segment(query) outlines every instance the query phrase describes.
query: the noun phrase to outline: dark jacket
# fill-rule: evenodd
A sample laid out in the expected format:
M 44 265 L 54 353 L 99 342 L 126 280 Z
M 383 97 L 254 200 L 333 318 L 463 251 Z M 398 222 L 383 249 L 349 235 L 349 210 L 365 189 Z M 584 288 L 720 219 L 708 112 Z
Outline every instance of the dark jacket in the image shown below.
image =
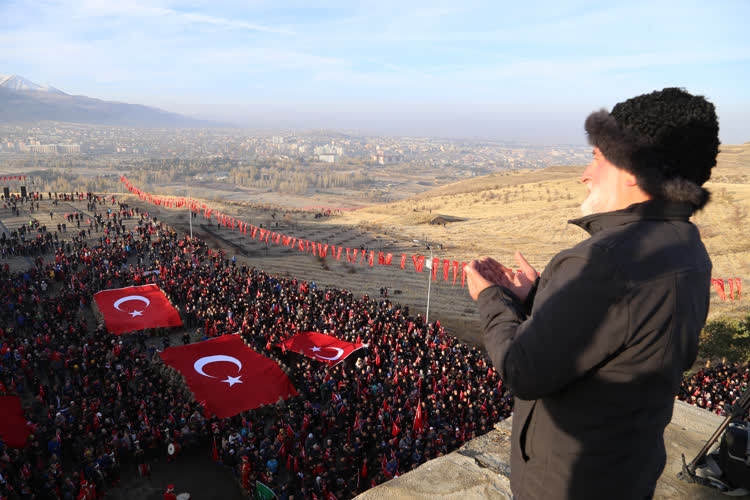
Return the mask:
M 513 420 L 511 484 L 516 499 L 637 499 L 651 497 L 666 460 L 663 436 L 684 371 L 690 368 L 696 357 L 699 334 L 705 322 L 709 304 L 711 263 L 696 227 L 689 221 L 693 205 L 650 200 L 619 211 L 593 215 L 572 221 L 590 233 L 592 237 L 554 257 L 542 274 L 532 304 L 523 304 L 507 289 L 495 285 L 481 292 L 478 301 L 485 346 L 503 381 L 516 396 Z

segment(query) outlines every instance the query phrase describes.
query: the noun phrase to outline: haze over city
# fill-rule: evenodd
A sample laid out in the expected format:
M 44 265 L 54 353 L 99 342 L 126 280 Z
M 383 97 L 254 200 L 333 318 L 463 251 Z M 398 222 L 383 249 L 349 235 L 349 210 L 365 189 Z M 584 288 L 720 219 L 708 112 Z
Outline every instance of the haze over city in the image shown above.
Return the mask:
M 722 143 L 733 144 L 750 140 L 746 125 L 750 116 L 750 39 L 745 35 L 750 3 L 742 1 L 702 2 L 479 2 L 360 2 L 328 1 L 309 6 L 307 2 L 119 1 L 45 1 L 37 4 L 12 0 L 0 4 L 0 74 L 17 74 L 72 94 L 147 105 L 193 117 L 253 128 L 327 128 L 356 130 L 368 134 L 411 135 L 517 140 L 541 143 L 585 143 L 583 120 L 590 111 L 611 105 L 634 95 L 669 86 L 682 86 L 715 102 L 720 119 Z

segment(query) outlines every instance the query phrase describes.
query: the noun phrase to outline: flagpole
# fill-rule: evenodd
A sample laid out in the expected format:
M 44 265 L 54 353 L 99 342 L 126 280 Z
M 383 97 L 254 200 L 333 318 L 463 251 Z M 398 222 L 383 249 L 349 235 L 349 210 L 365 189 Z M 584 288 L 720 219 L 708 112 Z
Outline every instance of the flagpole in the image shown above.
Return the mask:
M 432 247 L 428 243 L 427 248 L 430 252 L 430 271 L 428 274 L 428 287 L 426 309 L 426 317 L 425 321 L 426 325 L 429 325 L 430 296 L 432 276 L 434 263 Z
M 428 277 L 427 298 L 426 307 L 425 324 L 428 325 L 429 323 L 429 318 L 430 296 L 431 290 L 432 272 L 433 272 L 432 268 L 434 264 L 432 245 L 428 242 L 423 241 L 414 239 L 412 241 L 419 244 L 425 244 L 426 248 L 430 251 L 430 256 Z
M 188 209 L 189 223 L 190 233 L 190 237 L 191 241 L 193 239 L 192 220 L 192 211 L 189 194 L 189 189 L 187 180 L 187 176 L 185 180 L 186 190 L 186 194 L 187 202 L 186 204 Z

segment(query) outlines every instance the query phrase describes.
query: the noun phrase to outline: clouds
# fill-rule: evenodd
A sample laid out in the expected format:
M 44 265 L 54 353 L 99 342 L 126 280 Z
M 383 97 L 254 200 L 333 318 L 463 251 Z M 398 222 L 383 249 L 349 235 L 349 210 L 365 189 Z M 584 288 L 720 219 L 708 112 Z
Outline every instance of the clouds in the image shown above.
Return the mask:
M 750 5 L 741 1 L 709 5 L 704 2 L 569 2 L 409 1 L 324 1 L 313 4 L 301 1 L 153 1 L 93 0 L 25 2 L 12 0 L 0 6 L 0 69 L 79 94 L 158 104 L 160 96 L 187 112 L 191 100 L 233 102 L 292 102 L 311 110 L 318 103 L 343 102 L 353 107 L 377 101 L 403 107 L 412 102 L 474 106 L 480 103 L 508 104 L 527 103 L 599 106 L 663 85 L 680 85 L 708 95 L 742 96 L 750 78 L 750 42 L 745 34 L 744 20 L 750 17 Z M 732 75 L 732 79 L 707 79 L 706 71 Z

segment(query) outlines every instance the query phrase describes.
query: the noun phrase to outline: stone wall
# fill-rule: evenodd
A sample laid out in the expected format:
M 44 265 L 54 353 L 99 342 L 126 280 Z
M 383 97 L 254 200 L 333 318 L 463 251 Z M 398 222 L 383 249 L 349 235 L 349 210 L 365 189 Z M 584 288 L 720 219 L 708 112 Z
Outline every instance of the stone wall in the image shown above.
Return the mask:
M 467 443 L 457 451 L 427 462 L 414 470 L 369 490 L 355 498 L 361 500 L 401 499 L 452 500 L 512 499 L 509 479 L 510 471 L 510 439 L 511 419 L 496 424 L 494 431 Z M 662 500 L 709 500 L 726 498 L 717 491 L 703 486 L 691 484 L 677 478 L 682 466 L 682 453 L 689 462 L 695 457 L 702 447 L 722 422 L 724 418 L 676 400 L 672 420 L 666 430 L 667 464 L 657 487 L 655 498 Z

